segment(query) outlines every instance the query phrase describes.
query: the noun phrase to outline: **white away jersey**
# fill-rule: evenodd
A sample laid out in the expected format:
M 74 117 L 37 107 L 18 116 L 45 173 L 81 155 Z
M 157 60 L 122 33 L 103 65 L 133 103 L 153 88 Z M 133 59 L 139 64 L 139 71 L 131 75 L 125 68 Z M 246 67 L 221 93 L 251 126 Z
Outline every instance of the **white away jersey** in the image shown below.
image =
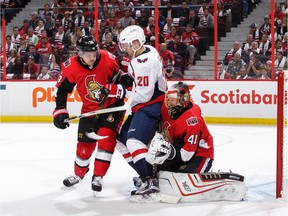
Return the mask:
M 154 47 L 147 45 L 143 45 L 147 50 L 140 55 L 131 60 L 128 69 L 128 73 L 134 78 L 136 86 L 136 95 L 132 102 L 131 106 L 133 107 L 139 104 L 142 104 L 150 101 L 155 95 L 159 95 L 159 93 L 165 93 L 167 86 L 166 79 L 163 70 L 163 66 L 158 51 Z

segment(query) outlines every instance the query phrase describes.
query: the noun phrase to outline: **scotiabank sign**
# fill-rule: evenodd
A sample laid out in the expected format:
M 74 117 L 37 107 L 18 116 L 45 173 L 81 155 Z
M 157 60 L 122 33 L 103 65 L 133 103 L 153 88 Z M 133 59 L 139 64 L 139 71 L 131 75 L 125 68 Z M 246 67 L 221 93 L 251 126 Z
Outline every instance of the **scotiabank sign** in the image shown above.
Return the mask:
M 204 117 L 224 117 L 247 118 L 276 118 L 277 90 L 277 83 L 274 81 L 250 81 L 244 82 L 240 81 L 189 81 L 190 91 L 194 102 L 201 106 Z M 1 115 L 23 115 L 25 116 L 30 115 L 48 115 L 50 116 L 55 107 L 55 82 L 0 82 L 6 86 L 5 90 L 0 90 L 1 110 Z M 74 90 L 68 97 L 67 107 L 71 115 L 76 115 L 80 113 L 81 105 L 81 100 L 76 90 Z M 175 83 L 176 82 L 169 82 L 168 85 Z

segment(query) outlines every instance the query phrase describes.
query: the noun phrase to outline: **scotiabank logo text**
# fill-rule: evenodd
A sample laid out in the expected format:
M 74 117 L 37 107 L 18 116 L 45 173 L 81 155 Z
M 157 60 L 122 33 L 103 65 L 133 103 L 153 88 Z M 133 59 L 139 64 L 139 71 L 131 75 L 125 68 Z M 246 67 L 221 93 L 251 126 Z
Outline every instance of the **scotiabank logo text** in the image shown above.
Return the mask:
M 277 104 L 277 95 L 273 94 L 260 94 L 253 90 L 252 89 L 250 93 L 243 93 L 238 89 L 234 90 L 231 90 L 227 93 L 220 93 L 210 92 L 210 90 L 203 90 L 201 93 L 201 103 L 206 104 L 206 103 L 221 104 L 228 104 L 226 103 L 235 104 L 272 104 Z
M 54 89 L 54 87 L 50 88 L 51 87 L 45 88 L 41 87 L 37 87 L 33 89 L 32 98 L 32 104 L 33 108 L 36 108 L 38 105 L 38 103 L 45 102 L 55 102 Z M 68 95 L 67 102 L 81 102 L 81 100 L 76 90 L 75 90 L 70 94 Z

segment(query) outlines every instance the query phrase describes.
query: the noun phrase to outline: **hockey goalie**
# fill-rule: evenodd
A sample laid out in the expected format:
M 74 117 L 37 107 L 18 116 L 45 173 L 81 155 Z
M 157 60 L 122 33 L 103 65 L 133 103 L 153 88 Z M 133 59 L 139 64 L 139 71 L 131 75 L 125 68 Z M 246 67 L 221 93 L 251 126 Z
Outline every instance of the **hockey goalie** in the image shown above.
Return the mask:
M 244 181 L 244 176 L 230 172 L 209 172 L 212 166 L 214 155 L 214 150 L 213 139 L 201 114 L 201 108 L 192 102 L 188 85 L 182 81 L 170 86 L 166 93 L 165 102 L 162 107 L 161 113 L 162 117 L 162 133 L 156 133 L 150 144 L 146 159 L 149 163 L 157 167 L 161 200 L 169 202 L 172 199 L 177 202 L 181 199 L 182 202 L 215 201 L 227 200 L 234 201 L 239 201 L 244 199 L 247 190 Z

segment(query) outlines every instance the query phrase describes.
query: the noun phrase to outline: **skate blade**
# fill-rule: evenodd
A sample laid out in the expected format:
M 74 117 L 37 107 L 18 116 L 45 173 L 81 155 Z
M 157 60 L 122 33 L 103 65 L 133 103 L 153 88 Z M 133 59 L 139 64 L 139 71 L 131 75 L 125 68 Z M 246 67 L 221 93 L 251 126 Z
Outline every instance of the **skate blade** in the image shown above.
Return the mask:
M 156 202 L 160 202 L 161 200 L 161 196 L 160 198 L 159 193 L 149 193 L 151 194 L 135 195 L 131 195 L 130 198 L 130 202 L 137 203 L 141 203 Z
M 95 191 L 93 191 L 92 194 L 92 196 L 94 199 L 97 198 L 99 192 Z

